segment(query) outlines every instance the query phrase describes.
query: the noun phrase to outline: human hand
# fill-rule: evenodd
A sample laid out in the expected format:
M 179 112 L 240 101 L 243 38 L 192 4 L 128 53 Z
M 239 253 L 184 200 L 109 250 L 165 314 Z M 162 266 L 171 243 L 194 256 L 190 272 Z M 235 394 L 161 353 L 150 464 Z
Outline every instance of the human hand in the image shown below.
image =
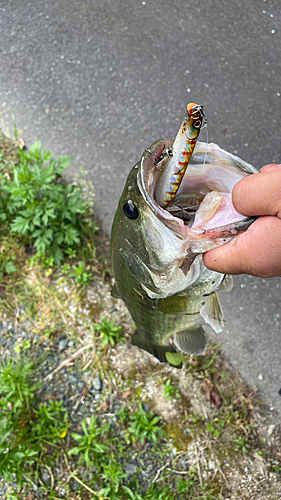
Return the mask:
M 249 227 L 247 231 L 228 243 L 204 254 L 203 259 L 205 266 L 212 270 L 227 274 L 239 274 L 243 273 L 265 278 L 276 276 L 281 276 L 281 165 L 270 164 L 263 167 L 261 173 L 248 176 L 244 178 L 235 185 L 232 195 L 233 205 L 239 213 L 249 216 L 261 216 Z

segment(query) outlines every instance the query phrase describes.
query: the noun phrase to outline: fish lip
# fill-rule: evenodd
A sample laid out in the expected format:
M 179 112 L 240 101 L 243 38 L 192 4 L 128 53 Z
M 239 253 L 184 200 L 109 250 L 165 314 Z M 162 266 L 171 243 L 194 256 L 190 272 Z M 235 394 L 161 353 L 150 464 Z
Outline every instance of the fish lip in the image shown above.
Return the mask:
M 246 227 L 245 222 L 249 222 L 248 226 L 256 219 L 244 217 L 241 221 L 223 226 L 200 231 L 200 229 L 193 230 L 186 225 L 182 219 L 175 217 L 165 209 L 158 205 L 153 197 L 148 190 L 147 186 L 151 189 L 156 184 L 160 174 L 154 167 L 155 163 L 163 153 L 167 149 L 171 148 L 175 139 L 171 138 L 158 140 L 145 150 L 140 161 L 140 167 L 137 178 L 137 183 L 143 197 L 151 210 L 171 232 L 181 239 L 193 239 L 197 240 L 203 238 L 210 237 L 214 240 L 222 232 L 228 232 L 232 239 L 233 234 L 236 229 L 241 233 L 241 227 Z M 222 164 L 225 164 L 225 158 L 231 159 L 231 168 L 234 168 L 237 172 L 241 171 L 241 178 L 248 174 L 258 173 L 258 170 L 250 164 L 231 154 L 212 143 L 206 144 L 199 141 L 198 144 L 205 145 L 206 149 L 210 149 L 209 153 L 216 152 L 221 156 Z
M 178 218 L 176 218 L 171 214 L 158 205 L 147 189 L 147 179 L 145 178 L 147 174 L 145 167 L 146 162 L 149 161 L 154 160 L 154 165 L 156 160 L 160 157 L 164 149 L 167 149 L 173 145 L 174 139 L 168 138 L 170 139 L 164 139 L 157 141 L 150 146 L 150 148 L 146 149 L 143 154 L 140 161 L 140 168 L 137 177 L 137 184 L 144 199 L 151 210 L 162 223 L 174 234 L 181 239 L 185 239 L 186 237 L 187 229 L 182 220 Z M 155 173 L 153 172 L 152 178 L 152 183 L 154 183 L 154 177 Z M 149 175 L 152 172 L 148 172 Z
M 144 198 L 147 202 L 151 209 L 156 215 L 160 215 L 162 219 L 163 218 L 168 220 L 173 219 L 171 220 L 177 219 L 168 212 L 156 203 L 154 199 L 150 194 L 147 188 L 147 181 L 145 177 L 146 171 L 145 167 L 145 163 L 149 160 L 154 160 L 154 164 L 161 155 L 165 149 L 169 149 L 174 143 L 174 139 L 168 138 L 170 139 L 164 139 L 157 141 L 144 151 L 140 161 L 140 169 L 138 177 L 138 186 Z M 156 175 L 153 173 L 153 177 Z M 161 142 L 163 144 L 161 147 Z M 154 184 L 154 178 L 153 181 Z

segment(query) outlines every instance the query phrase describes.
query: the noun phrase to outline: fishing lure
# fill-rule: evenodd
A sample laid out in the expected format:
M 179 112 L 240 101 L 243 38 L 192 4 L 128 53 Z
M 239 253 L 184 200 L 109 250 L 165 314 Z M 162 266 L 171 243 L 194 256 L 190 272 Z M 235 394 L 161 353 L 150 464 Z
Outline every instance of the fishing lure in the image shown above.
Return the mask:
M 192 103 L 187 104 L 187 114 L 182 123 L 173 145 L 172 150 L 167 151 L 161 160 L 163 172 L 161 174 L 155 194 L 155 201 L 163 208 L 168 207 L 176 196 L 186 170 L 193 152 L 203 123 L 204 115 L 203 106 Z M 155 169 L 159 169 L 159 165 L 157 165 Z

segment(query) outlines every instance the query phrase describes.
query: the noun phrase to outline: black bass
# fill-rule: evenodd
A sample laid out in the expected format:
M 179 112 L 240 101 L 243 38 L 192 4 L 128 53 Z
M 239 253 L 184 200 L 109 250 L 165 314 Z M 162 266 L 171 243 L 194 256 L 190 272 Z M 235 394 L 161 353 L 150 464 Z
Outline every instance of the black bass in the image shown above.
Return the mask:
M 216 145 L 197 142 L 184 177 L 173 201 L 166 209 L 155 202 L 155 195 L 162 171 L 156 168 L 167 150 L 172 150 L 174 139 L 161 139 L 146 149 L 137 165 L 130 172 L 117 209 L 112 227 L 111 252 L 115 282 L 112 295 L 116 297 L 121 297 L 128 308 L 137 328 L 132 337 L 132 343 L 153 354 L 162 362 L 171 360 L 169 353 L 178 352 L 186 354 L 201 354 L 205 351 L 206 343 L 203 327 L 204 323 L 209 324 L 217 333 L 223 330 L 223 315 L 217 290 L 231 289 L 231 278 L 207 269 L 203 263 L 202 254 L 229 241 L 235 236 L 245 231 L 254 220 L 236 213 L 231 201 L 231 193 L 235 184 L 245 176 L 258 172 L 254 167 L 220 148 Z

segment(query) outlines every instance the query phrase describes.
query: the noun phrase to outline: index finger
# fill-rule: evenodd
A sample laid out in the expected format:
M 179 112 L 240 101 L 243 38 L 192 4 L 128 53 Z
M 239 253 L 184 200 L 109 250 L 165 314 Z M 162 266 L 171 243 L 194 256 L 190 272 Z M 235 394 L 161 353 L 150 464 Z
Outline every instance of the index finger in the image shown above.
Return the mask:
M 210 269 L 225 274 L 240 274 L 244 273 L 265 278 L 276 276 L 280 276 L 281 272 L 281 221 L 278 217 L 265 216 L 259 218 L 250 226 L 246 232 L 240 235 L 232 241 L 210 251 L 203 255 L 204 264 Z

